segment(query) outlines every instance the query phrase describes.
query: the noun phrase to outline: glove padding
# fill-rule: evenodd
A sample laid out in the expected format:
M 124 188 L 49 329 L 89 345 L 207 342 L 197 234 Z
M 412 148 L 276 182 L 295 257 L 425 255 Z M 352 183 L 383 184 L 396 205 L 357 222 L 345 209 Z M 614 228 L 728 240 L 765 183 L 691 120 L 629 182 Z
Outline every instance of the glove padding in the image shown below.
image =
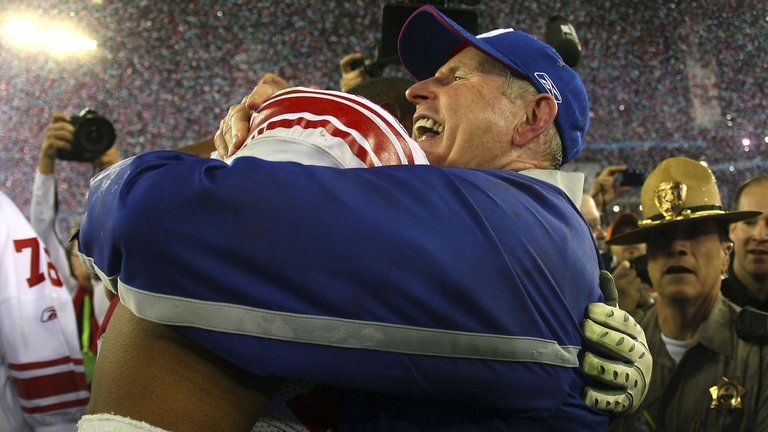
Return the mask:
M 616 307 L 617 291 L 610 273 L 603 270 L 600 279 L 601 288 L 607 303 L 591 303 L 587 309 L 587 318 L 582 323 L 582 329 L 594 352 L 586 352 L 581 361 L 581 367 L 587 375 L 606 386 L 586 386 L 582 399 L 592 407 L 618 416 L 634 412 L 641 404 L 647 393 L 652 370 L 652 359 L 643 330 L 628 313 Z

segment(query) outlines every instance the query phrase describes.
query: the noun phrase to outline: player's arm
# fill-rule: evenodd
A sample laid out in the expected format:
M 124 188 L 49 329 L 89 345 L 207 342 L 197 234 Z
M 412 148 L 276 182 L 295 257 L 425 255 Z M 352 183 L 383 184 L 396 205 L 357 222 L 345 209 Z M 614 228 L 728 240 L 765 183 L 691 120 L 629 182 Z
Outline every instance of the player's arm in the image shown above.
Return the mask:
M 249 350 L 247 356 L 233 352 L 226 358 L 255 374 L 281 376 L 373 391 L 430 394 L 499 407 L 526 406 L 543 411 L 557 409 L 561 399 L 508 389 L 552 384 L 551 391 L 573 383 L 581 334 L 576 321 L 555 329 L 536 317 L 537 309 L 515 311 L 507 275 L 497 269 L 509 269 L 495 242 L 478 242 L 475 233 L 487 229 L 470 216 L 478 210 L 456 186 L 454 173 L 427 166 L 400 166 L 343 170 L 246 158 L 232 165 L 173 152 L 156 152 L 138 156 L 116 171 L 109 170 L 94 179 L 80 235 L 80 249 L 110 281 L 118 281 L 121 298 L 139 317 L 179 326 L 178 330 L 195 340 L 210 342 L 209 350 L 224 355 L 223 347 L 238 348 L 252 334 L 264 348 Z M 459 232 L 470 246 L 490 253 L 490 258 L 456 267 L 456 247 L 447 252 L 446 238 L 455 243 Z M 535 181 L 520 174 L 465 172 L 507 192 L 506 181 Z M 494 219 L 507 228 L 507 208 L 490 199 L 482 203 L 497 210 Z M 573 293 L 583 302 L 597 298 L 597 286 Z M 232 309 L 229 293 L 249 300 Z M 208 329 L 226 330 L 225 336 L 204 337 Z M 505 244 L 510 245 L 516 232 L 505 232 Z M 233 219 L 221 224 L 223 207 Z M 460 217 L 434 220 L 440 212 Z M 580 239 L 590 239 L 586 226 Z M 449 204 L 442 198 L 458 194 Z M 465 289 L 480 284 L 485 290 Z M 280 361 L 274 359 L 275 350 L 281 352 Z M 563 206 L 571 204 L 559 194 Z M 492 299 L 508 300 L 502 306 Z M 248 286 L 247 292 L 231 293 Z M 563 303 L 556 310 L 571 308 Z M 371 257 L 386 257 L 385 263 Z

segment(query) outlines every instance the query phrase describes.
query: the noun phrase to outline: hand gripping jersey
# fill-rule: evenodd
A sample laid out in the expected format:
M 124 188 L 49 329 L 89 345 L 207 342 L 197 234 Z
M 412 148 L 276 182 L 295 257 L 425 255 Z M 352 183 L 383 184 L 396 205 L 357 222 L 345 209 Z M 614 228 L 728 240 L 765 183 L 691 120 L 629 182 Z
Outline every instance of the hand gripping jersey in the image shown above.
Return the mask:
M 435 168 L 423 165 L 400 165 L 348 170 L 239 156 L 229 164 L 173 152 L 151 152 L 122 162 L 93 179 L 80 234 L 80 250 L 85 260 L 139 317 L 174 326 L 183 334 L 254 374 L 294 378 L 368 392 L 346 398 L 350 408 L 342 412 L 340 430 L 591 430 L 607 425 L 607 418 L 586 406 L 579 397 L 584 385 L 578 366 L 578 353 L 583 341 L 579 326 L 588 303 L 602 300 L 598 285 L 598 254 L 587 224 L 562 189 L 515 172 Z
M 60 430 L 73 430 L 78 419 L 84 414 L 89 398 L 85 380 L 72 301 L 51 261 L 47 248 L 18 209 L 5 194 L 0 193 L 0 359 L 0 431 L 18 431 L 31 429 Z

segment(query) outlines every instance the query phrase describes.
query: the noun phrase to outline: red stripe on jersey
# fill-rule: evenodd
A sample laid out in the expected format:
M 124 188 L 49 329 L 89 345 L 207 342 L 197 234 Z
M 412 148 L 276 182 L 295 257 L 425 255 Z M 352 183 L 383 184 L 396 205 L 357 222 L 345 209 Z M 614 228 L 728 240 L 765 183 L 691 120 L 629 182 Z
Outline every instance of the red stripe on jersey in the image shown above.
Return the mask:
M 300 115 L 306 113 L 318 116 L 328 116 L 336 118 L 343 125 L 360 133 L 369 143 L 372 151 L 384 165 L 413 163 L 413 158 L 407 143 L 402 131 L 392 125 L 392 123 L 370 107 L 359 102 L 351 103 L 325 97 L 320 97 L 304 91 L 288 91 L 277 96 L 292 95 L 282 99 L 270 101 L 263 105 L 255 115 L 251 125 L 251 133 L 271 119 L 282 114 L 289 114 Z M 368 166 L 373 166 L 368 155 L 361 159 L 356 140 L 354 146 L 350 146 L 350 150 Z M 394 141 L 386 134 L 385 130 L 370 117 L 366 113 L 370 114 L 384 122 L 388 131 L 395 137 Z M 347 135 L 343 136 L 331 134 L 345 140 L 349 145 L 353 144 L 348 138 L 355 138 L 346 132 L 340 131 L 334 125 L 333 129 Z M 399 147 L 407 159 L 403 161 L 398 151 Z M 329 95 L 338 98 L 337 93 Z
M 355 96 L 340 92 L 333 92 L 332 95 L 355 105 L 373 114 L 387 124 L 389 128 L 397 138 L 405 156 L 408 164 L 414 164 L 414 160 L 409 143 L 410 138 L 404 128 L 394 116 L 385 109 L 374 102 L 359 96 Z M 328 91 L 312 89 L 303 89 L 301 90 L 294 90 L 286 91 L 285 94 L 290 94 L 300 92 L 304 92 L 322 94 L 328 94 Z
M 51 404 L 35 406 L 31 407 L 21 407 L 22 411 L 27 414 L 37 414 L 44 413 L 72 408 L 77 407 L 86 407 L 89 402 L 89 397 L 79 399 Z
M 325 129 L 329 134 L 346 142 L 351 152 L 359 159 L 369 167 L 376 166 L 375 163 L 367 149 L 360 145 L 356 138 L 348 132 L 337 128 L 334 124 L 327 120 L 310 120 L 302 117 L 298 119 L 285 119 L 270 121 L 261 128 L 265 130 L 272 130 L 282 128 L 290 128 L 298 125 L 304 129 L 321 128 Z
M 39 362 L 33 362 L 20 364 L 12 363 L 8 363 L 8 369 L 16 371 L 26 371 L 38 369 L 42 369 L 55 366 L 66 364 L 83 365 L 83 359 L 74 359 L 70 357 L 63 357 L 61 358 Z
M 28 378 L 13 378 L 18 394 L 21 399 L 32 400 L 61 395 L 82 391 L 87 391 L 87 386 L 84 372 L 67 371 L 65 372 Z

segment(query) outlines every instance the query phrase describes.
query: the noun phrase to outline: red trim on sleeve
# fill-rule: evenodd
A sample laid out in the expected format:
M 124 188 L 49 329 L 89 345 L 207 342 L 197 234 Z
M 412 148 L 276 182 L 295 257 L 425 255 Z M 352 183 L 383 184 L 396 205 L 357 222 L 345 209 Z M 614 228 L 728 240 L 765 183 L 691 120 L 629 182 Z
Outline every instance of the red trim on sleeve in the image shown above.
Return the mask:
M 33 362 L 20 364 L 12 363 L 8 363 L 8 369 L 15 371 L 26 371 L 38 369 L 42 369 L 50 367 L 63 365 L 66 364 L 83 365 L 83 359 L 76 359 L 69 357 L 63 357 L 61 358 L 39 362 Z
M 84 372 L 68 371 L 64 372 L 28 378 L 13 378 L 20 399 L 31 400 L 63 395 L 88 390 Z
M 21 407 L 22 411 L 27 414 L 37 414 L 44 413 L 72 408 L 77 407 L 86 407 L 89 402 L 89 397 L 68 401 L 45 405 L 42 405 L 30 407 Z

